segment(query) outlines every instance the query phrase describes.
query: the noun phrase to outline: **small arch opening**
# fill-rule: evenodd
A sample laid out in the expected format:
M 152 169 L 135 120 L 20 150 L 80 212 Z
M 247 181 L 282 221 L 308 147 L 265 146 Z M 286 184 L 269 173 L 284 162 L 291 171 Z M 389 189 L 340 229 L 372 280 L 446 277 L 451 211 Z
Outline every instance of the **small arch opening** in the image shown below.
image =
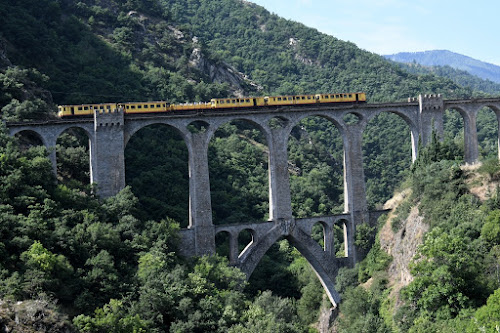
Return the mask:
M 239 233 L 238 238 L 238 250 L 240 254 L 245 248 L 246 248 L 252 244 L 254 240 L 254 237 L 253 230 L 249 229 L 244 229 Z
M 324 250 L 325 248 L 325 228 L 322 222 L 318 222 L 313 225 L 313 226 L 311 230 L 311 236 Z
M 351 112 L 344 115 L 343 118 L 342 118 L 346 125 L 354 125 L 359 123 L 362 119 L 361 115 L 354 113 Z
M 335 222 L 334 227 L 334 231 L 333 244 L 335 256 L 338 258 L 348 257 L 347 244 L 347 221 L 343 219 Z
M 33 131 L 27 130 L 17 132 L 14 136 L 18 141 L 21 151 L 24 151 L 32 147 L 39 146 L 44 146 L 43 140 L 42 139 L 39 134 Z
M 289 122 L 289 120 L 284 117 L 278 116 L 277 117 L 273 117 L 273 118 L 269 120 L 268 124 L 271 129 L 275 129 L 282 128 L 286 127 Z
M 187 128 L 190 132 L 194 134 L 199 133 L 205 133 L 209 127 L 209 125 L 207 122 L 197 120 L 199 121 L 190 122 L 192 123 L 188 124 Z

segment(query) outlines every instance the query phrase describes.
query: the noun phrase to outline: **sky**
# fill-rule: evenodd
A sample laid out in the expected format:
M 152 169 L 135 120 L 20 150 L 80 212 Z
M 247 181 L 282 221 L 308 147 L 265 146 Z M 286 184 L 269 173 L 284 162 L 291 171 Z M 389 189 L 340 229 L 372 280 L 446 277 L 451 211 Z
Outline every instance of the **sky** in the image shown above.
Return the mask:
M 349 0 L 249 0 L 284 18 L 299 22 L 342 40 L 352 42 L 362 49 L 382 55 L 403 52 L 414 52 L 432 50 L 447 50 L 500 66 L 500 0 Z

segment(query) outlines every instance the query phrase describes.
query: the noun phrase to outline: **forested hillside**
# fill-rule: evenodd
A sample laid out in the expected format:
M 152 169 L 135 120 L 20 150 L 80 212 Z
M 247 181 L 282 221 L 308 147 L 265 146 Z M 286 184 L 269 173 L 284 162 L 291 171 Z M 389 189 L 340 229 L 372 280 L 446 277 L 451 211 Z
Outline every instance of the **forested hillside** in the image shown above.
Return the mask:
M 303 257 L 284 240 L 276 244 L 264 258 L 247 284 L 240 272 L 227 266 L 227 239 L 218 239 L 218 257 L 187 259 L 177 256 L 177 230 L 188 225 L 188 190 L 187 149 L 179 134 L 165 126 L 149 126 L 133 136 L 126 148 L 126 181 L 129 186 L 114 198 L 99 200 L 89 184 L 88 145 L 85 133 L 70 129 L 57 140 L 58 171 L 56 183 L 44 148 L 37 147 L 35 137 L 9 138 L 2 124 L 0 144 L 0 328 L 16 325 L 28 332 L 44 325 L 49 331 L 112 332 L 294 332 L 315 331 L 320 307 L 329 307 L 320 284 Z M 370 102 L 399 101 L 424 93 L 442 93 L 446 99 L 487 95 L 430 73 L 409 72 L 379 56 L 295 22 L 284 20 L 249 2 L 236 0 L 5 0 L 0 3 L 0 83 L 0 105 L 3 121 L 19 121 L 54 118 L 56 104 L 159 100 L 173 102 L 206 101 L 214 97 L 301 93 L 365 91 Z M 405 308 L 427 326 L 462 315 L 467 321 L 497 287 L 493 274 L 486 274 L 478 295 L 459 294 L 461 303 L 449 310 L 442 302 L 430 308 L 418 303 L 418 290 L 402 301 L 390 303 L 384 269 L 392 260 L 375 245 L 367 259 L 355 269 L 343 271 L 336 284 L 347 300 L 336 325 L 345 331 L 360 332 L 359 328 L 408 331 L 407 312 L 392 313 Z M 218 130 L 208 149 L 214 222 L 219 224 L 266 220 L 268 212 L 267 143 L 261 132 L 251 124 L 234 121 Z M 289 144 L 289 166 L 294 216 L 299 217 L 333 214 L 343 212 L 343 154 L 341 137 L 334 124 L 313 116 L 294 128 Z M 366 129 L 363 141 L 365 172 L 370 208 L 381 207 L 407 175 L 415 178 L 431 160 L 426 160 L 411 170 L 410 130 L 403 120 L 391 114 L 376 117 Z M 460 116 L 455 111 L 446 114 L 447 146 L 439 152 L 440 159 L 456 160 L 464 141 Z M 494 112 L 480 111 L 478 124 L 483 159 L 497 154 Z M 463 235 L 475 241 L 482 252 L 473 253 L 486 261 L 473 269 L 493 269 L 495 240 L 479 243 L 489 232 Z M 487 216 L 496 206 L 471 200 Z M 424 317 L 426 313 L 442 307 L 443 315 Z M 462 198 L 463 187 L 457 193 L 450 191 L 445 197 Z M 476 280 L 466 276 L 463 283 L 467 290 Z M 374 277 L 370 289 L 356 286 Z M 414 190 L 413 203 L 423 200 L 420 192 Z M 320 241 L 322 231 L 314 229 L 314 236 Z M 425 273 L 417 267 L 414 276 Z

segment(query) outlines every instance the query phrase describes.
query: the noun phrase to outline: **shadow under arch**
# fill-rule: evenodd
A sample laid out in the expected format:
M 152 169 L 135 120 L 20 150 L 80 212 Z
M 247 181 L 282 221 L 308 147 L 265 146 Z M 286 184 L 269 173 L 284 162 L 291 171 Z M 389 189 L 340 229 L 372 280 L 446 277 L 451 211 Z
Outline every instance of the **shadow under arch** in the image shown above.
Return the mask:
M 368 207 L 372 208 L 383 203 L 390 198 L 400 181 L 404 179 L 403 174 L 411 165 L 414 158 L 416 150 L 415 143 L 415 135 L 418 137 L 417 127 L 409 120 L 407 116 L 400 112 L 388 110 L 387 111 L 375 113 L 367 117 L 367 121 L 362 140 L 363 161 Z
M 500 155 L 500 151 L 499 146 L 500 142 L 499 131 L 499 122 L 500 110 L 493 106 L 487 105 L 478 110 L 476 123 L 479 155 L 480 160 L 485 160 L 494 158 L 499 159 Z
M 133 193 L 138 197 L 141 217 L 145 219 L 159 220 L 168 216 L 178 222 L 183 228 L 188 226 L 189 216 L 189 184 L 188 161 L 188 148 L 183 133 L 174 126 L 160 122 L 153 122 L 134 129 L 126 143 L 125 150 L 125 176 L 126 184 L 131 186 Z
M 91 156 L 90 155 L 92 142 L 90 133 L 85 128 L 78 126 L 72 126 L 66 128 L 58 134 L 56 142 L 56 152 L 57 170 L 58 178 L 66 184 L 71 184 L 75 180 L 83 184 L 90 184 L 92 180 Z
M 345 192 L 344 155 L 346 145 L 344 133 L 345 129 L 337 119 L 321 113 L 312 113 L 297 118 L 291 124 L 287 139 L 288 166 L 290 177 L 290 188 L 292 199 L 292 211 L 294 216 L 300 218 L 304 217 L 329 215 L 344 212 L 346 191 Z
M 217 125 L 212 124 L 209 130 L 208 158 L 211 200 L 214 224 L 227 224 L 267 220 L 269 213 L 269 161 L 268 134 L 264 126 L 257 122 L 243 117 L 239 117 Z
M 13 135 L 17 139 L 21 149 L 28 149 L 29 147 L 36 146 L 43 146 L 48 147 L 48 143 L 46 142 L 45 142 L 44 138 L 41 134 L 34 130 L 29 130 L 25 129 L 17 132 Z

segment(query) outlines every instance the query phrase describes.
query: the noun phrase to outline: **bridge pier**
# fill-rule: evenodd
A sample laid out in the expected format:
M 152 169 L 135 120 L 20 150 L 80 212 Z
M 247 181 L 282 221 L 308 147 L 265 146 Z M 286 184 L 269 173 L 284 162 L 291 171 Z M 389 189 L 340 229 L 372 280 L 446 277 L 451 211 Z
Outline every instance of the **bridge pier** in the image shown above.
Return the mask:
M 90 145 L 91 183 L 97 183 L 97 191 L 100 196 L 105 198 L 115 195 L 125 187 L 124 137 L 124 117 L 123 110 L 118 109 L 111 112 L 100 112 L 96 111 L 94 114 L 94 137 Z
M 288 130 L 285 128 L 275 128 L 270 129 L 271 135 L 268 139 L 269 153 L 269 196 L 270 200 L 269 207 L 269 219 L 276 221 L 279 219 L 292 219 L 291 197 L 289 181 L 288 162 Z
M 362 142 L 363 124 L 348 125 L 348 129 L 344 134 L 344 176 L 345 198 L 345 211 L 351 215 L 351 222 L 346 225 L 346 238 L 347 246 L 346 251 L 352 265 L 364 257 L 363 253 L 359 252 L 355 245 L 355 235 L 357 225 L 361 224 L 367 221 L 367 214 L 368 210 L 367 205 L 363 163 Z
M 208 160 L 208 153 L 209 133 L 204 132 L 198 133 L 191 133 L 187 135 L 187 144 L 189 156 L 189 161 L 188 165 L 189 173 L 189 228 L 194 230 L 194 238 L 195 254 L 200 256 L 205 255 L 211 255 L 215 253 L 215 232 L 212 219 L 212 212 L 210 188 Z
M 462 108 L 465 112 L 462 113 L 464 123 L 464 157 L 466 164 L 473 164 L 477 162 L 479 157 L 479 147 L 477 135 L 477 127 L 476 122 L 477 116 L 479 109 L 472 107 L 466 107 Z
M 422 143 L 425 146 L 431 142 L 433 133 L 436 133 L 437 137 L 442 140 L 444 136 L 444 124 L 443 115 L 445 110 L 442 97 L 439 93 L 438 95 L 419 95 L 418 102 L 419 100 L 419 113 L 420 127 L 421 131 L 420 135 Z

